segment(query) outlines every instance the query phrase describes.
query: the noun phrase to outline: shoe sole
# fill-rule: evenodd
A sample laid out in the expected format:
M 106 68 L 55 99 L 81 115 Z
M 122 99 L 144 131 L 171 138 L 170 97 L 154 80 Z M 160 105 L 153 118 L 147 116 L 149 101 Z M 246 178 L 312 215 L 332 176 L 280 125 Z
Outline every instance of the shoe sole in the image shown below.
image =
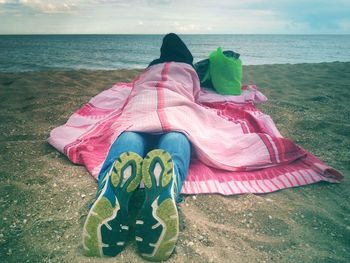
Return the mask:
M 128 205 L 131 196 L 139 185 L 142 177 L 141 169 L 142 165 L 142 159 L 138 154 L 131 152 L 124 152 L 114 163 L 112 169 L 106 177 L 106 182 L 99 196 L 91 208 L 88 215 L 83 228 L 83 246 L 85 255 L 98 257 L 107 256 L 115 256 L 124 249 L 129 237 L 128 212 Z M 108 187 L 111 187 L 115 195 L 115 200 L 110 200 L 105 194 Z
M 179 230 L 179 218 L 174 195 L 174 191 L 173 163 L 170 155 L 166 151 L 157 149 L 148 153 L 143 161 L 142 170 L 142 177 L 145 187 L 145 201 L 136 220 L 135 233 L 135 237 L 139 253 L 144 258 L 151 261 L 160 261 L 169 258 L 175 247 L 178 238 Z

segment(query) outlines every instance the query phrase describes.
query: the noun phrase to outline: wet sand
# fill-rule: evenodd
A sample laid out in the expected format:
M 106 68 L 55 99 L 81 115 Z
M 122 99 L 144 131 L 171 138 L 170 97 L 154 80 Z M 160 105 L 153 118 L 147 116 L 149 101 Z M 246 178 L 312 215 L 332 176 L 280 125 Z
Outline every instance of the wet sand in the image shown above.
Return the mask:
M 285 190 L 265 195 L 245 195 L 226 197 L 215 195 L 187 196 L 179 208 L 180 218 L 180 233 L 176 251 L 167 262 L 350 262 L 350 106 L 350 63 L 334 63 L 248 66 L 244 68 L 245 83 L 258 85 L 270 101 L 259 107 L 266 113 L 270 114 L 283 135 L 293 140 L 333 167 L 343 172 L 345 177 L 341 184 L 320 183 L 303 187 Z M 115 71 L 55 71 L 20 73 L 0 73 L 0 262 L 145 262 L 137 255 L 135 243 L 131 242 L 123 252 L 115 258 L 88 258 L 82 255 L 81 234 L 83 224 L 88 212 L 87 205 L 95 197 L 96 183 L 83 167 L 74 165 L 46 142 L 49 132 L 55 127 L 64 123 L 72 113 L 93 96 L 118 81 L 129 81 L 140 72 L 136 70 L 119 70 Z M 143 194 L 140 190 L 133 199 L 132 215 L 136 214 Z

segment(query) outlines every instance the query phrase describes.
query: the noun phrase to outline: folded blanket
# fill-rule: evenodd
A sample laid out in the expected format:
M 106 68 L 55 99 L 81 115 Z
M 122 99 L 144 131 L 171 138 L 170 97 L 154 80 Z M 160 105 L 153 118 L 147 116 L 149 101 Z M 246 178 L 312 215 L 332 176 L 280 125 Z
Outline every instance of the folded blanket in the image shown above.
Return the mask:
M 216 193 L 227 195 L 246 193 L 266 193 L 285 188 L 299 186 L 320 181 L 337 182 L 343 177 L 339 172 L 329 167 L 308 152 L 287 139 L 282 137 L 271 118 L 256 108 L 255 104 L 267 101 L 266 97 L 253 85 L 243 87 L 241 96 L 224 96 L 200 89 L 198 78 L 192 67 L 182 63 L 165 63 L 152 66 L 131 83 L 117 83 L 111 88 L 97 95 L 70 117 L 67 123 L 53 130 L 50 135 L 49 143 L 66 155 L 72 162 L 84 165 L 93 176 L 97 177 L 111 145 L 124 130 L 157 133 L 173 130 L 183 132 L 192 143 L 195 153 L 190 165 L 189 173 L 182 190 L 183 194 Z

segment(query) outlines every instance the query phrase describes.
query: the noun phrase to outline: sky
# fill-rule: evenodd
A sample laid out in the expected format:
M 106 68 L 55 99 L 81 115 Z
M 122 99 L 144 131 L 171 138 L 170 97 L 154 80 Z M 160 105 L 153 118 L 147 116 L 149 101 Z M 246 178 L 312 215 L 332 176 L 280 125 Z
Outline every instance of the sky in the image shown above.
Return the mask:
M 222 0 L 217 1 L 207 0 L 91 0 L 72 0 L 68 1 L 48 0 L 0 0 L 0 34 L 161 34 L 172 32 L 183 34 L 350 34 L 350 0 L 312 0 L 308 1 L 294 0 Z

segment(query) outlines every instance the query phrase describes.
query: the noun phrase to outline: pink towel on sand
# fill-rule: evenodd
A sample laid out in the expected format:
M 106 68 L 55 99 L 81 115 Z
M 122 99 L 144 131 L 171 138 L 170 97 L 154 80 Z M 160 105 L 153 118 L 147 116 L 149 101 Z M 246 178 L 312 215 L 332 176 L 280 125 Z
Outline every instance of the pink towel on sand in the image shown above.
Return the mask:
M 89 172 L 96 178 L 112 144 L 123 131 L 134 131 L 156 133 L 175 131 L 183 132 L 192 143 L 194 155 L 190 165 L 189 174 L 183 186 L 182 194 L 217 193 L 228 195 L 247 193 L 266 193 L 281 189 L 314 183 L 320 181 L 337 182 L 343 177 L 339 172 L 327 166 L 314 156 L 281 135 L 270 117 L 257 109 L 255 104 L 267 101 L 266 97 L 252 85 L 243 87 L 241 96 L 224 96 L 208 91 L 201 90 L 197 74 L 191 66 L 183 63 L 169 62 L 155 65 L 147 69 L 131 83 L 117 83 L 111 88 L 97 95 L 70 117 L 66 124 L 56 128 L 50 134 L 49 143 L 66 155 L 72 162 L 85 165 Z

